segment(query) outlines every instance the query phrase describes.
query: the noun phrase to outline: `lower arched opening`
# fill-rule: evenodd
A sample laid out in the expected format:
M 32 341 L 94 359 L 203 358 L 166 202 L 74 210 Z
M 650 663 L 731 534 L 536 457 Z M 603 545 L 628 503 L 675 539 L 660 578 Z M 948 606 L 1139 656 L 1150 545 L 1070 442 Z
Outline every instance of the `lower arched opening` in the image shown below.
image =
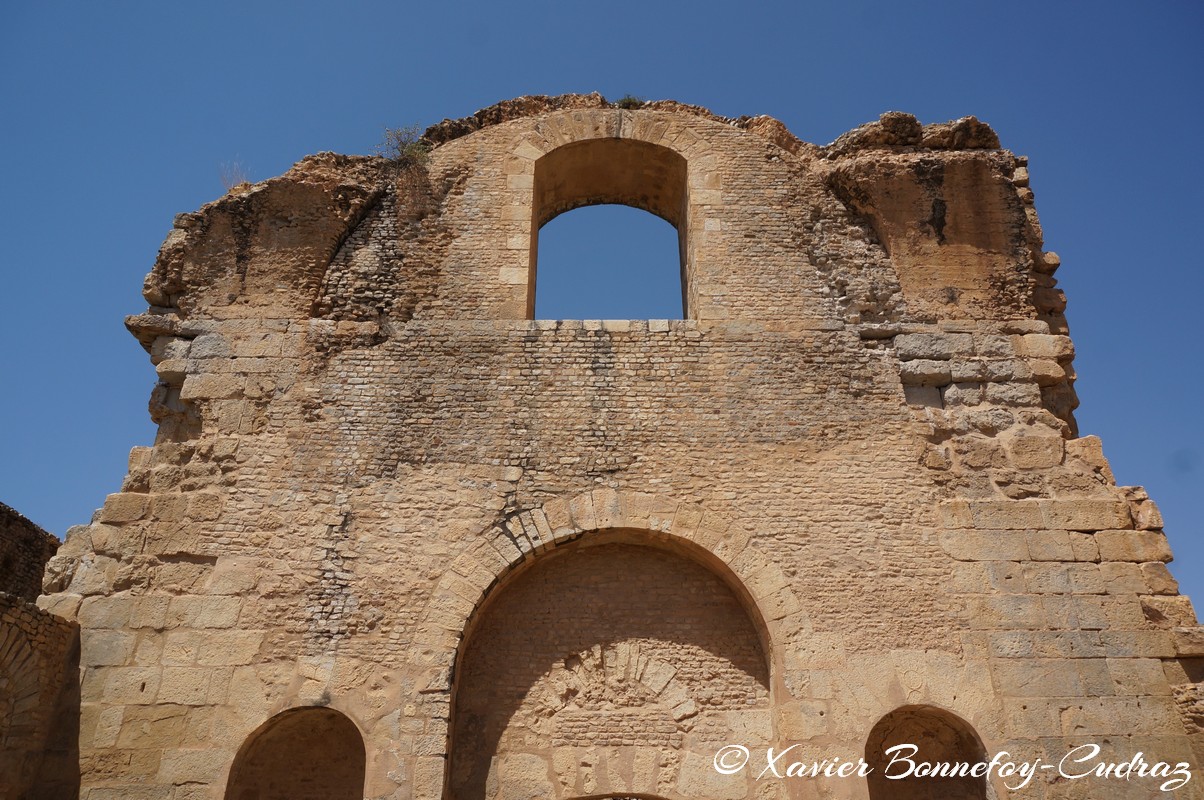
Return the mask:
M 365 748 L 361 734 L 353 722 L 340 712 L 325 707 L 309 707 L 285 711 L 275 716 L 250 735 L 240 749 L 232 766 L 225 795 L 226 800 L 362 800 L 365 779 Z
M 928 706 L 905 706 L 888 713 L 872 729 L 867 740 L 865 759 L 872 771 L 868 777 L 870 800 L 986 800 L 990 795 L 985 775 L 973 775 L 972 767 L 986 760 L 986 750 L 972 727 L 954 714 Z
M 675 550 L 647 544 L 636 534 L 599 534 L 547 553 L 491 594 L 474 618 L 457 665 L 449 776 L 452 799 L 467 800 L 514 798 L 676 798 L 706 796 L 713 787 L 694 784 L 714 774 L 709 765 L 715 751 L 732 740 L 771 740 L 768 663 L 757 626 L 732 587 L 706 564 Z

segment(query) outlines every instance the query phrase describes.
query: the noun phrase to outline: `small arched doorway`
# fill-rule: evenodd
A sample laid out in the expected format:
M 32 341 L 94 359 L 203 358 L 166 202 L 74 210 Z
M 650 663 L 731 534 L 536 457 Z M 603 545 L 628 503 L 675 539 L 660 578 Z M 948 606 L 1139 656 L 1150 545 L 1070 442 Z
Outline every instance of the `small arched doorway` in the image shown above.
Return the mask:
M 986 800 L 993 797 L 985 776 L 975 777 L 959 765 L 971 765 L 986 761 L 986 749 L 971 725 L 954 714 L 931 706 L 915 705 L 897 708 L 879 720 L 866 739 L 865 761 L 872 770 L 868 778 L 870 800 Z M 902 777 L 913 769 L 905 759 L 915 762 L 958 765 L 946 770 L 944 775 Z
M 324 707 L 289 709 L 273 717 L 248 736 L 236 756 L 230 772 L 225 795 L 225 800 L 362 800 L 364 787 L 366 758 L 362 736 L 353 722 L 340 712 Z

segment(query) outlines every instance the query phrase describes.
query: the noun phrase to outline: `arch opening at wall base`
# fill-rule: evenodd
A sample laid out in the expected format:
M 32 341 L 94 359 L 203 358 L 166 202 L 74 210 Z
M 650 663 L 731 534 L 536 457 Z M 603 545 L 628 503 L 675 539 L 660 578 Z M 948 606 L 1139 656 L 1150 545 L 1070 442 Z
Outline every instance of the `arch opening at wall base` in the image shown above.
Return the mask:
M 867 779 L 870 800 L 995 800 L 996 795 L 985 775 L 972 775 L 970 768 L 987 760 L 986 748 L 971 725 L 953 713 L 931 706 L 913 705 L 898 708 L 882 717 L 875 725 L 867 738 L 864 759 L 872 771 Z M 934 776 L 920 776 L 913 774 L 909 762 L 938 765 Z
M 449 767 L 449 797 L 461 800 L 531 796 L 552 798 L 690 797 L 698 765 L 734 736 L 772 741 L 769 663 L 759 627 L 728 582 L 709 567 L 671 547 L 628 532 L 596 533 L 540 555 L 496 587 L 472 618 L 455 670 Z
M 355 724 L 342 713 L 325 706 L 289 709 L 274 716 L 249 735 L 239 750 L 231 767 L 224 800 L 361 800 L 364 795 L 366 756 L 363 738 Z

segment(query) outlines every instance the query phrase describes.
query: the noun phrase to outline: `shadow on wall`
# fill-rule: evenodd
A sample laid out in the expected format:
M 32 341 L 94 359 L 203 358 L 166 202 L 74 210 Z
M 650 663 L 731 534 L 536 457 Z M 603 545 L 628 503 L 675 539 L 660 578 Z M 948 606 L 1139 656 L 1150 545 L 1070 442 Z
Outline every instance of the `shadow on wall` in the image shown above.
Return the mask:
M 321 798 L 325 800 L 362 800 L 365 780 L 366 755 L 362 736 L 353 722 L 340 712 L 324 707 L 308 707 L 287 710 L 271 718 L 249 736 L 234 759 L 225 795 L 225 800 L 300 800 L 304 798 Z
M 0 800 L 76 800 L 80 790 L 79 730 L 81 701 L 79 677 L 80 649 L 78 628 L 32 607 L 21 607 L 13 596 L 0 594 Z
M 975 764 L 987 760 L 985 747 L 969 724 L 949 712 L 926 706 L 904 706 L 887 714 L 874 726 L 866 742 L 865 761 L 873 770 L 868 779 L 871 800 L 987 800 L 994 797 L 984 777 L 887 778 L 891 774 L 899 775 L 906 766 L 904 761 L 890 767 L 892 755 L 902 758 L 910 755 L 916 761 Z M 898 746 L 905 748 L 890 754 L 885 751 Z M 918 748 L 913 753 L 906 745 Z

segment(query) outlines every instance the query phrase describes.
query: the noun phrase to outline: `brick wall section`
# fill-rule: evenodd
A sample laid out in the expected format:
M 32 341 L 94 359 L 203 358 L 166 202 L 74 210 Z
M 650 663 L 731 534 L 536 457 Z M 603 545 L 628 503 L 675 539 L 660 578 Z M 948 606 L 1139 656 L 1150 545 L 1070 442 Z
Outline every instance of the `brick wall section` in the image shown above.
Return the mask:
M 770 737 L 768 664 L 753 624 L 730 589 L 705 568 L 681 556 L 638 545 L 604 544 L 563 549 L 519 576 L 476 620 L 470 646 L 464 656 L 451 773 L 455 796 L 504 798 L 532 790 L 534 776 L 560 773 L 569 790 L 583 796 L 597 791 L 597 772 L 622 773 L 625 785 L 652 787 L 675 784 L 682 751 L 706 755 L 736 736 Z M 563 771 L 565 754 L 597 747 L 608 753 L 605 764 L 575 763 Z M 546 797 L 558 794 L 557 786 L 544 786 Z M 661 764 L 671 754 L 677 764 Z
M 671 102 L 619 110 L 596 96 L 521 99 L 431 131 L 436 148 L 422 167 L 326 153 L 178 219 L 145 286 L 150 310 L 129 320 L 160 374 L 150 411 L 161 427 L 155 447 L 135 449 L 124 485 L 51 559 L 43 607 L 82 625 L 80 751 L 85 800 L 145 793 L 191 800 L 221 797 L 238 747 L 271 717 L 290 708 L 328 704 L 356 723 L 367 747 L 366 798 L 442 799 L 464 711 L 494 684 L 518 693 L 517 660 L 580 632 L 542 605 L 571 593 L 555 576 L 556 552 L 623 532 L 626 547 L 685 551 L 700 571 L 681 586 L 726 586 L 750 614 L 769 659 L 764 685 L 773 739 L 855 759 L 878 722 L 901 707 L 932 706 L 962 719 L 989 750 L 1048 760 L 1086 737 L 1103 738 L 1122 761 L 1139 750 L 1169 761 L 1200 759 L 1204 636 L 1170 576 L 1158 510 L 1140 488 L 1116 486 L 1098 441 L 1074 431 L 1073 352 L 1028 182 L 1028 167 L 973 118 L 924 127 L 908 115 L 888 114 L 822 149 L 799 141 L 768 117 L 730 120 Z M 680 321 L 528 321 L 536 162 L 558 148 L 616 136 L 670 149 L 686 160 L 687 318 Z M 546 751 L 531 752 L 505 729 L 479 788 L 512 796 L 783 797 L 784 787 L 718 775 L 676 719 L 651 706 L 561 710 L 538 723 Z M 619 610 L 660 591 L 633 560 Z M 1112 782 L 1083 790 L 1123 800 L 1151 795 L 1142 782 Z M 548 592 L 523 590 L 523 579 L 547 562 Z M 517 662 L 470 666 L 491 643 Z M 863 797 L 868 788 L 837 781 L 815 791 Z M 707 681 L 683 668 L 682 693 L 703 693 Z M 1061 787 L 1038 782 L 1032 797 L 1064 797 Z M 629 762 L 610 764 L 607 747 L 632 748 Z M 473 628 L 493 607 L 508 623 Z M 666 624 L 695 619 L 682 608 Z
M 79 627 L 39 609 L 17 597 L 0 593 L 0 798 L 41 798 L 45 800 L 66 800 L 79 796 L 78 741 L 79 709 L 77 678 L 79 643 Z
M 0 591 L 32 602 L 41 594 L 43 573 L 46 564 L 59 547 L 59 540 L 39 527 L 7 505 L 0 503 Z

